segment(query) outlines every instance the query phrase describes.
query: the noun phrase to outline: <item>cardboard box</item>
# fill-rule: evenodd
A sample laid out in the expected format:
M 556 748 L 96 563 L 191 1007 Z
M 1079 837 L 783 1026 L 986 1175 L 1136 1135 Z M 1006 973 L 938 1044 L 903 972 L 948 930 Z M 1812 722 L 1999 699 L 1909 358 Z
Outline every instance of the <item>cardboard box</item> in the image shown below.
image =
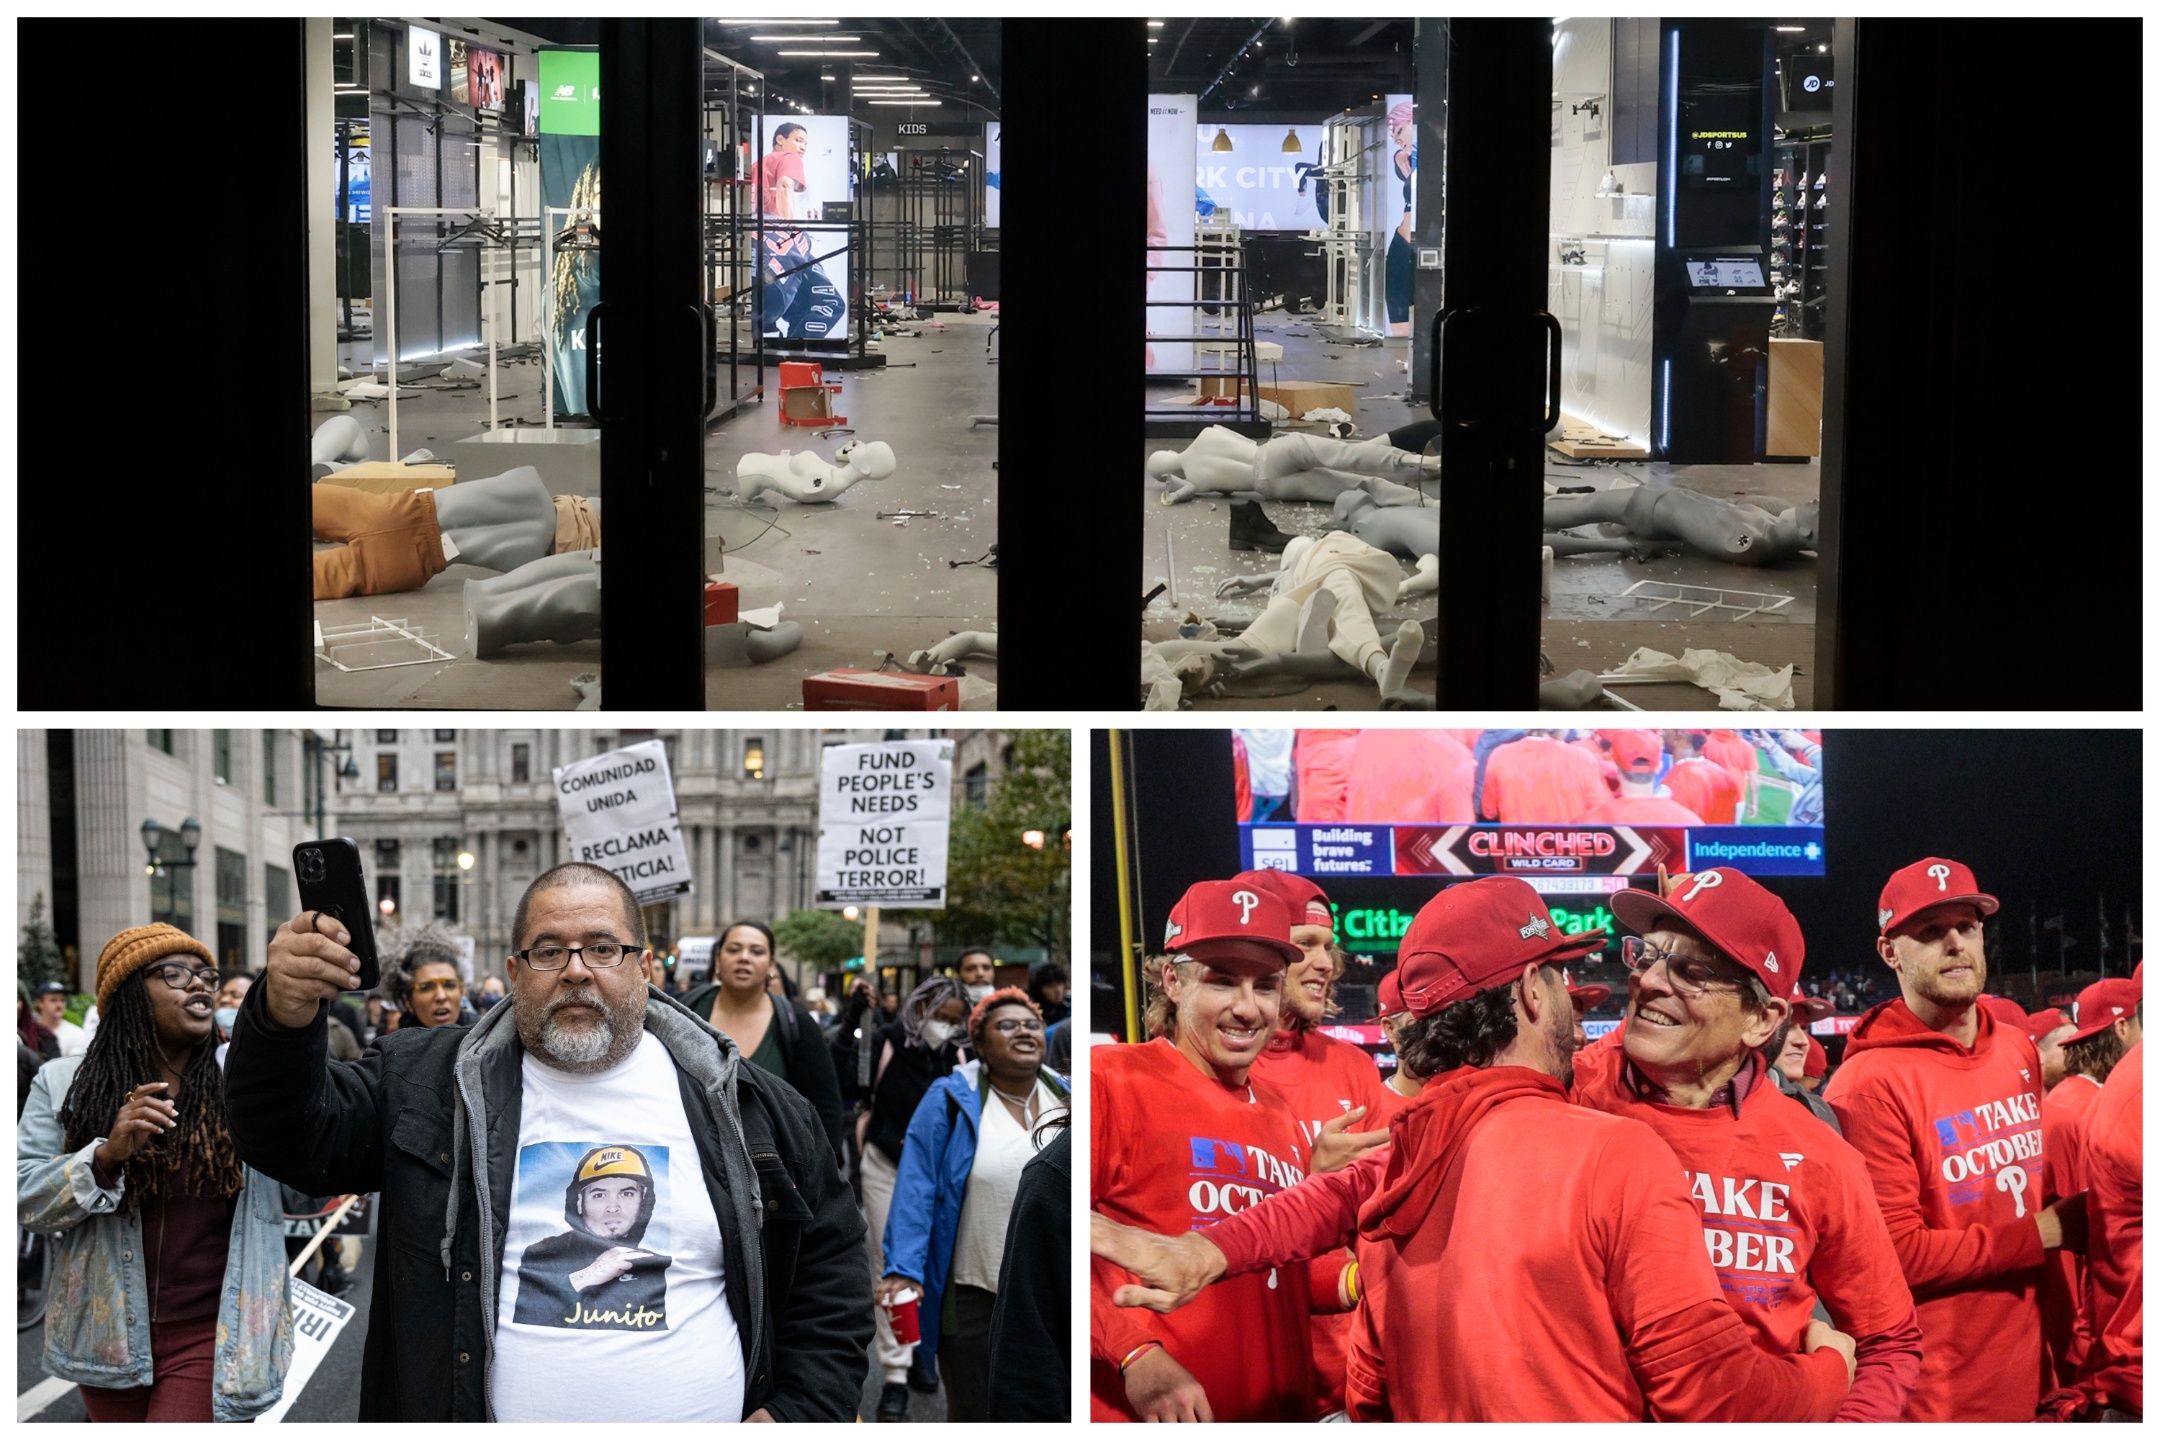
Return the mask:
M 735 623 L 739 617 L 739 587 L 731 582 L 709 581 L 704 588 L 704 623 L 707 627 Z
M 1283 406 L 1294 420 L 1315 409 L 1337 408 L 1354 417 L 1356 413 L 1356 388 L 1350 385 L 1331 382 L 1285 380 L 1272 382 L 1265 381 L 1259 386 L 1261 398 Z M 1227 397 L 1233 393 L 1234 376 L 1219 379 L 1205 378 L 1199 383 L 1202 397 Z
M 868 710 L 895 711 L 958 711 L 960 707 L 958 678 L 880 671 L 838 669 L 805 677 L 803 687 L 805 711 Z

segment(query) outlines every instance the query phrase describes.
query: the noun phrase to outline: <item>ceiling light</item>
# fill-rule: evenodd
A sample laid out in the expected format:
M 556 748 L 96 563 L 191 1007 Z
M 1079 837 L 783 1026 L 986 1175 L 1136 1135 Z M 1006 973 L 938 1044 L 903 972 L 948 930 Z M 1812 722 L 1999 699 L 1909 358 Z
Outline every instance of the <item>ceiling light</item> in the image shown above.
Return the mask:
M 1282 146 L 1283 153 L 1290 154 L 1302 154 L 1303 147 L 1293 127 L 1287 134 Z
M 976 83 L 980 83 L 980 77 L 978 73 L 977 75 L 971 75 L 971 82 Z
M 777 54 L 784 57 L 830 58 L 876 58 L 879 52 L 872 50 L 779 50 Z
M 1826 53 L 1828 48 L 1826 44 L 1818 44 L 1818 53 Z
M 780 18 L 778 19 L 735 19 L 718 21 L 721 25 L 731 27 L 768 25 L 825 26 L 838 26 L 841 22 L 836 19 L 814 19 Z
M 919 106 L 934 107 L 939 106 L 942 102 L 938 100 L 878 99 L 872 99 L 864 102 L 871 105 L 915 107 Z
M 355 32 L 334 32 L 333 38 L 341 40 L 350 40 L 355 38 Z
M 798 34 L 785 34 L 759 35 L 755 34 L 748 37 L 753 42 L 799 43 L 813 38 L 819 42 L 852 42 L 862 39 L 858 34 L 823 34 L 813 37 L 808 37 Z
M 1217 136 L 1212 144 L 1213 151 L 1219 153 L 1234 151 L 1234 143 L 1228 135 L 1226 129 L 1219 126 Z
M 1774 28 L 1779 32 L 1784 33 L 1804 33 L 1806 27 L 1802 26 L 1778 26 Z
M 1146 23 L 1149 28 L 1164 28 L 1165 22 L 1161 20 L 1148 20 Z

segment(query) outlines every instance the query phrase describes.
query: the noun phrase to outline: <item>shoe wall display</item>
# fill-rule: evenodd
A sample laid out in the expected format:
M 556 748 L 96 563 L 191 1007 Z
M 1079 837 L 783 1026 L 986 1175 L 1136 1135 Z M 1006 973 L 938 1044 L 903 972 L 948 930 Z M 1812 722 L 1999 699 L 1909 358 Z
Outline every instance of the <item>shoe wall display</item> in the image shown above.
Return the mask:
M 1799 131 L 1778 131 L 1774 138 L 1778 160 L 1772 175 L 1771 220 L 1771 289 L 1780 302 L 1773 319 L 1772 333 L 1780 338 L 1820 338 L 1823 332 L 1823 305 L 1827 284 L 1829 126 Z

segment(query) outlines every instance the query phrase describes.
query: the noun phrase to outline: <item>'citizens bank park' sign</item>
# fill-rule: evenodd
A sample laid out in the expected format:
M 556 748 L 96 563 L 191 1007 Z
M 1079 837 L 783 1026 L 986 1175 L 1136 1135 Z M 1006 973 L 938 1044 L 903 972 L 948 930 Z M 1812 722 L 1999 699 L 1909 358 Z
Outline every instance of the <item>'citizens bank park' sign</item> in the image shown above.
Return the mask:
M 1261 822 L 1241 825 L 1241 848 L 1245 867 L 1283 869 L 1324 881 L 1331 877 L 1516 875 L 1522 877 L 1574 875 L 1641 875 L 1727 866 L 1757 875 L 1823 875 L 1822 831 L 1816 827 L 1746 826 L 1690 827 L 1460 824 L 1452 825 L 1322 824 Z

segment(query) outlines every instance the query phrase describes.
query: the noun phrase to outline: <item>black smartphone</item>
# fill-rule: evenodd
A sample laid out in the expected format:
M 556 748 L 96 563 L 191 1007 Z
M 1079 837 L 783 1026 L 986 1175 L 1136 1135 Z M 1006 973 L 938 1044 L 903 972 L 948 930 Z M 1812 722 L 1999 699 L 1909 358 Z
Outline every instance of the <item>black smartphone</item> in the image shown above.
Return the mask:
M 347 837 L 302 843 L 294 848 L 293 857 L 302 912 L 317 911 L 337 919 L 350 934 L 346 947 L 359 958 L 358 989 L 363 993 L 374 990 L 380 983 L 380 969 L 371 920 L 372 911 L 357 844 Z

